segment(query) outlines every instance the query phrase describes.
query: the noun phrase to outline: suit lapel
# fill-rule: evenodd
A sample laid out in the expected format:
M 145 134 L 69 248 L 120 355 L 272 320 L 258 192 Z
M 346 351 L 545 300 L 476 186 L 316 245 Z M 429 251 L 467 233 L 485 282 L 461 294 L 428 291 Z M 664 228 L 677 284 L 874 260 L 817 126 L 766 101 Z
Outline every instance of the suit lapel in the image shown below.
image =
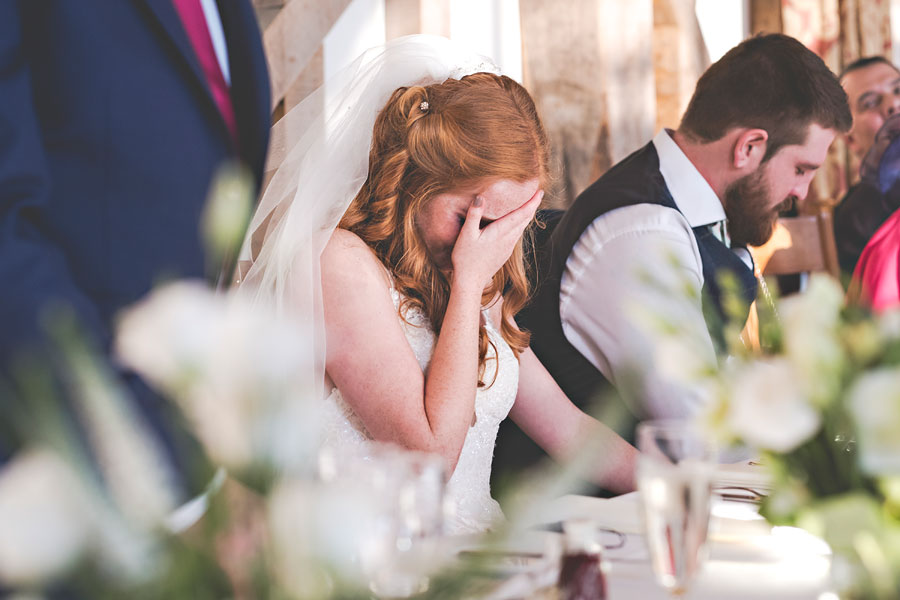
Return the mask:
M 211 109 L 224 135 L 230 138 L 225 122 L 213 98 L 204 73 L 179 16 L 171 0 L 132 0 L 144 7 L 149 16 L 156 24 L 165 44 L 174 50 L 178 60 L 185 69 L 187 76 L 196 87 L 206 109 Z
M 262 51 L 262 40 L 251 3 L 247 0 L 216 0 L 222 22 L 228 52 L 231 76 L 231 96 L 240 132 L 242 157 L 255 172 L 256 176 L 260 176 L 267 145 L 270 122 L 270 88 L 265 56 Z

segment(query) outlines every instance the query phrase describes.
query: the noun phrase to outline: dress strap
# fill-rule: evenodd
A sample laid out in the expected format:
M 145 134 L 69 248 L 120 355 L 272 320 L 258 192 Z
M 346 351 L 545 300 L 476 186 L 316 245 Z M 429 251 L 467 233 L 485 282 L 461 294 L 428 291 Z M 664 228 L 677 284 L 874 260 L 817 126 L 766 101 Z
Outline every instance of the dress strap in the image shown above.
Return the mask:
M 399 309 L 401 298 L 399 291 L 395 288 L 394 283 L 394 279 L 392 274 L 389 270 L 384 264 L 379 262 L 383 269 L 388 282 L 388 289 L 395 306 Z

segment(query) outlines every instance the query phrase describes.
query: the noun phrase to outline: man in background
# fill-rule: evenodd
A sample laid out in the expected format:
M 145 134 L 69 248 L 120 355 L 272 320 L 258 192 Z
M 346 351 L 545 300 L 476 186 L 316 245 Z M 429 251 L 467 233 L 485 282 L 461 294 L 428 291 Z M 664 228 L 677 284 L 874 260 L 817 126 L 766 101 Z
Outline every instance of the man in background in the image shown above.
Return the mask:
M 578 196 L 553 230 L 539 266 L 539 289 L 520 322 L 533 333 L 532 348 L 573 402 L 588 409 L 611 383 L 620 395 L 615 402 L 631 418 L 617 430 L 631 440 L 635 421 L 651 418 L 682 418 L 697 413 L 704 400 L 686 380 L 692 364 L 716 364 L 717 351 L 724 349 L 723 321 L 745 318 L 758 289 L 748 245 L 759 246 L 770 238 L 779 212 L 806 195 L 811 180 L 837 133 L 846 131 L 852 123 L 846 97 L 836 77 L 815 54 L 793 38 L 776 34 L 751 38 L 731 50 L 702 75 L 677 131 L 662 130 L 651 142 L 619 163 Z M 522 465 L 540 456 L 509 424 L 502 425 L 495 464 Z M 685 352 L 663 359 L 665 329 L 676 326 Z M 729 286 L 745 304 L 741 315 L 729 309 Z
M 853 126 L 845 137 L 848 147 L 858 161 L 862 160 L 873 144 L 876 135 L 888 118 L 900 112 L 900 71 L 888 60 L 880 56 L 872 56 L 858 59 L 847 66 L 839 77 L 847 94 L 853 119 Z M 864 246 L 885 220 L 900 207 L 900 195 L 890 196 L 882 193 L 876 185 L 867 181 L 859 181 L 851 187 L 834 211 L 834 229 L 839 261 L 842 270 L 849 274 L 853 272 Z

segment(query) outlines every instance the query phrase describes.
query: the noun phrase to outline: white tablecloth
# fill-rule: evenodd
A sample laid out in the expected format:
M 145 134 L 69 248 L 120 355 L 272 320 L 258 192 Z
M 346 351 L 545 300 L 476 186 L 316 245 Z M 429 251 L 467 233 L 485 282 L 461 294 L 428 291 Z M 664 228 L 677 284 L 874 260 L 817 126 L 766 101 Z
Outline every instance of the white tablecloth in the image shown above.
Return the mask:
M 830 549 L 824 542 L 799 529 L 780 527 L 773 528 L 758 515 L 756 504 L 717 500 L 713 504 L 708 547 L 708 558 L 686 597 L 696 600 L 783 600 L 794 599 L 825 600 L 838 598 L 829 592 Z M 535 510 L 522 524 L 526 527 L 588 517 L 601 526 L 624 534 L 625 542 L 620 548 L 607 550 L 604 554 L 609 566 L 607 581 L 610 600 L 665 600 L 670 597 L 655 581 L 644 539 L 638 492 L 608 499 L 571 495 L 556 499 Z M 526 589 L 551 582 L 554 575 L 548 565 L 552 562 L 533 557 L 531 567 L 525 562 L 521 573 L 513 574 L 505 584 L 499 587 L 493 599 L 528 597 Z M 514 533 L 503 544 L 507 551 L 537 557 L 561 543 L 559 534 L 526 529 Z M 757 470 L 724 467 L 716 484 L 738 485 L 759 489 L 766 484 Z M 615 545 L 619 538 L 610 532 L 604 545 Z

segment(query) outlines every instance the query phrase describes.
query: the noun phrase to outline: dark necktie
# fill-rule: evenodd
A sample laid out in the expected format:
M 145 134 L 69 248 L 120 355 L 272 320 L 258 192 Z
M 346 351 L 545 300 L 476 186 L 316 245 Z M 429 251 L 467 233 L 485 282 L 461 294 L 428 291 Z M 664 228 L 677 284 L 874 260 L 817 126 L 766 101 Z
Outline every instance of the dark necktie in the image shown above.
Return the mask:
M 238 134 L 235 114 L 229 89 L 217 59 L 205 16 L 199 0 L 172 0 L 181 20 L 205 75 L 209 88 L 228 129 L 236 148 L 238 147 Z

